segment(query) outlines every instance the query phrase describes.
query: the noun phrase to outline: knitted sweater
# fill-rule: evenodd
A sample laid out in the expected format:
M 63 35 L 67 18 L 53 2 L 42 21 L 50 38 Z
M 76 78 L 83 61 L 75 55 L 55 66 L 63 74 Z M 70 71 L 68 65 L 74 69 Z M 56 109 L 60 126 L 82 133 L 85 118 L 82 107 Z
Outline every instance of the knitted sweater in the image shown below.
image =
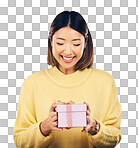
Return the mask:
M 112 148 L 116 146 L 120 141 L 122 137 L 121 135 L 120 128 L 122 112 L 121 104 L 119 103 L 117 91 L 115 81 L 112 75 L 105 71 L 99 69 L 91 68 L 87 68 L 82 71 L 78 70 L 71 74 L 67 75 L 63 74 L 55 65 L 54 67 L 40 71 L 29 76 L 25 79 L 22 85 L 18 105 L 16 121 L 15 121 L 13 137 L 17 148 L 96 148 L 108 148 Z M 65 102 L 73 101 L 77 104 L 83 104 L 84 101 L 88 103 L 90 107 L 91 111 L 91 117 L 96 120 L 100 123 L 100 128 L 99 132 L 95 135 L 91 135 L 89 132 L 81 133 L 82 127 L 72 128 L 68 130 L 63 127 L 63 131 L 56 131 L 52 130 L 50 134 L 46 137 L 40 132 L 39 124 L 47 118 L 49 114 L 49 109 L 52 103 L 57 100 Z

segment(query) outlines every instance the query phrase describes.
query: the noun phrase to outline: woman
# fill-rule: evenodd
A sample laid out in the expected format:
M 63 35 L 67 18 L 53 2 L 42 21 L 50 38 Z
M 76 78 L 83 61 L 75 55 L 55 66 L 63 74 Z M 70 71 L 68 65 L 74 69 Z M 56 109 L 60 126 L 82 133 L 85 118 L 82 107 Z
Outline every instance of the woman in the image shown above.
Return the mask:
M 91 35 L 84 18 L 78 13 L 74 11 L 64 11 L 58 14 L 51 25 L 48 42 L 48 64 L 53 66 L 51 68 L 35 73 L 26 78 L 22 86 L 18 105 L 17 116 L 14 128 L 14 140 L 17 147 L 34 148 L 96 148 L 94 147 L 101 148 L 113 148 L 120 142 L 121 138 L 120 126 L 122 113 L 121 109 L 121 105 L 118 100 L 118 95 L 114 79 L 111 74 L 102 70 L 91 68 L 93 64 L 93 47 Z M 87 107 L 86 117 L 88 126 L 84 127 L 73 128 L 69 127 L 65 128 L 58 128 L 58 124 L 57 120 L 58 118 L 56 110 L 57 104 L 74 104 L 72 103 L 81 104 L 85 103 Z

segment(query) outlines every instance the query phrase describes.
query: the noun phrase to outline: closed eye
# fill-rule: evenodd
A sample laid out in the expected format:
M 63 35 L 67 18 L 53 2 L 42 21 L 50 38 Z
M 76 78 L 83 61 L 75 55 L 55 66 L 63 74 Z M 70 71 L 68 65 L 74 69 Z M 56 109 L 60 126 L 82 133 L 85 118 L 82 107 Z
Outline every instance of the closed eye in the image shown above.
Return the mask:
M 61 43 L 56 43 L 59 45 L 64 45 Z
M 79 46 L 81 44 L 74 44 L 74 46 Z M 64 45 L 61 43 L 56 43 L 59 45 Z
M 79 46 L 81 44 L 74 44 L 74 46 Z

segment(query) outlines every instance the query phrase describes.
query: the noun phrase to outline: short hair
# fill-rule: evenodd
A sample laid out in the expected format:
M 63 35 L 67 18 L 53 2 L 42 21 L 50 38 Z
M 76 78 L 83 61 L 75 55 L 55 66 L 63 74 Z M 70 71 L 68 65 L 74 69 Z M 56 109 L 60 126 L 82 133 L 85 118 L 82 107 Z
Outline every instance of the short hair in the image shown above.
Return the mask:
M 87 25 L 82 15 L 77 12 L 73 11 L 64 11 L 60 13 L 59 13 L 55 18 L 52 23 L 50 28 L 48 42 L 48 52 L 47 61 L 48 65 L 56 66 L 57 68 L 59 67 L 59 63 L 58 62 L 55 58 L 52 53 L 52 49 L 51 44 L 52 38 L 55 32 L 64 27 L 66 27 L 68 26 L 73 29 L 77 31 L 83 35 L 85 39 L 86 44 L 87 43 L 85 48 L 84 49 L 83 54 L 80 60 L 76 63 L 75 67 L 75 71 L 77 70 L 81 70 L 81 71 L 85 69 L 86 68 L 91 68 L 93 64 L 94 57 L 93 50 L 93 44 L 91 35 Z

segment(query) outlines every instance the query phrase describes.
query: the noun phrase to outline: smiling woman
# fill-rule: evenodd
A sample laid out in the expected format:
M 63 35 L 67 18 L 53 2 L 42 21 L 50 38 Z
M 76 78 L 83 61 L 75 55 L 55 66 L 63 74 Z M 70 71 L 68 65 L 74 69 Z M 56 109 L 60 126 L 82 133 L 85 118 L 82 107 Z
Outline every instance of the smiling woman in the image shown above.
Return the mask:
M 58 14 L 51 25 L 49 34 L 48 45 L 48 64 L 53 66 L 52 67 L 33 74 L 26 78 L 22 86 L 18 105 L 17 116 L 14 128 L 14 140 L 17 147 L 22 148 L 96 148 L 113 148 L 120 142 L 121 138 L 120 126 L 122 113 L 121 108 L 121 104 L 119 103 L 115 81 L 110 74 L 102 70 L 92 68 L 93 62 L 93 47 L 91 35 L 84 18 L 78 12 L 72 11 L 64 11 Z M 75 116 L 75 120 L 81 121 L 85 121 L 85 127 L 79 127 L 78 124 L 74 127 L 69 127 L 72 123 L 73 113 L 72 115 L 73 108 L 73 104 L 86 104 L 84 114 L 86 118 L 82 118 L 81 116 Z M 68 119 L 67 127 L 59 127 L 59 119 L 57 109 L 58 104 L 66 106 L 64 122 Z M 82 112 L 83 108 L 78 111 Z M 69 109 L 69 115 L 67 112 Z

